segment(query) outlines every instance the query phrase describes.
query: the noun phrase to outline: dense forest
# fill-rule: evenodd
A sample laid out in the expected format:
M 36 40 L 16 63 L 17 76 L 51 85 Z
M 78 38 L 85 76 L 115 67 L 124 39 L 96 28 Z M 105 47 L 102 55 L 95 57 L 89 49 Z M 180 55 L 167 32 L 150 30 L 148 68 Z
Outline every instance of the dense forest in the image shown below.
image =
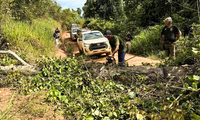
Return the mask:
M 83 7 L 76 10 L 70 9 L 64 9 L 54 0 L 0 0 L 0 46 L 1 50 L 11 50 L 20 56 L 23 60 L 37 68 L 38 74 L 23 73 L 13 70 L 14 71 L 4 73 L 0 70 L 0 96 L 1 94 L 1 88 L 9 88 L 14 94 L 5 110 L 0 110 L 0 120 L 13 119 L 33 119 L 38 117 L 42 119 L 48 110 L 52 109 L 53 118 L 46 117 L 49 119 L 57 119 L 57 113 L 62 113 L 63 119 L 78 120 L 108 120 L 113 119 L 126 120 L 200 120 L 200 69 L 199 54 L 200 41 L 199 37 L 200 33 L 200 11 L 199 9 L 200 1 L 196 0 L 87 0 Z M 132 70 L 137 68 L 136 66 L 128 66 L 121 68 L 115 65 L 109 66 L 105 69 L 106 72 L 99 70 L 104 64 L 101 63 L 89 62 L 87 57 L 83 55 L 78 57 L 73 54 L 65 58 L 55 58 L 55 42 L 52 35 L 57 27 L 63 32 L 67 30 L 67 26 L 73 23 L 77 23 L 81 27 L 87 27 L 93 30 L 98 30 L 103 33 L 105 30 L 110 29 L 112 33 L 119 36 L 124 39 L 129 30 L 134 37 L 130 50 L 130 54 L 153 58 L 162 61 L 154 66 L 149 63 L 144 63 L 139 68 L 153 70 L 149 73 L 139 71 L 133 72 Z M 177 26 L 183 34 L 176 44 L 176 59 L 170 59 L 164 57 L 163 46 L 160 40 L 160 35 L 161 31 L 164 26 L 164 19 L 170 16 L 173 18 L 173 25 Z M 17 67 L 22 65 L 10 55 L 0 54 L 0 69 L 2 66 Z M 16 105 L 20 100 L 24 100 L 20 107 L 12 107 Z M 99 77 L 98 74 L 110 74 L 106 77 Z M 155 70 L 165 71 L 161 74 Z M 178 75 L 179 70 L 183 73 Z M 22 99 L 25 96 L 28 100 Z M 166 71 L 171 71 L 171 73 L 167 73 Z M 42 96 L 43 98 L 38 100 Z
M 110 21 L 117 22 L 117 21 L 126 23 L 127 25 L 129 22 L 131 28 L 128 27 L 127 29 L 135 30 L 138 27 L 143 27 L 145 28 L 149 26 L 161 24 L 165 17 L 171 16 L 172 17 L 174 22 L 173 23 L 180 27 L 181 31 L 187 28 L 193 24 L 193 23 L 197 23 L 199 21 L 198 14 L 197 1 L 195 0 L 167 0 L 169 1 L 164 0 L 160 1 L 161 0 L 107 0 L 109 1 L 103 0 L 87 0 L 83 8 L 84 12 L 84 18 L 88 18 L 103 19 Z

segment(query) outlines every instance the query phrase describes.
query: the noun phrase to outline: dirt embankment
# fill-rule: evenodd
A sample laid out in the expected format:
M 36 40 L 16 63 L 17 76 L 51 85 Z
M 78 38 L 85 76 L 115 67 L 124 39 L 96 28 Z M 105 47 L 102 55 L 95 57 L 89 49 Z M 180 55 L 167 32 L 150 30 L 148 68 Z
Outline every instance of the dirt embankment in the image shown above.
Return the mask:
M 151 63 L 152 65 L 156 65 L 154 64 L 161 62 L 158 60 L 154 60 L 138 56 L 137 56 L 130 54 L 127 53 L 125 57 L 125 60 L 127 60 L 129 61 L 127 61 L 130 67 L 131 66 L 139 66 L 143 64 L 141 63 Z M 65 41 L 63 40 L 67 40 L 68 43 L 72 45 L 71 46 L 73 49 L 73 53 L 77 55 L 79 55 L 79 51 L 78 46 L 76 41 L 72 41 L 70 38 L 70 33 L 66 31 L 64 32 L 63 32 L 62 36 L 62 40 L 61 44 Z M 104 54 L 102 55 L 91 56 L 92 60 L 95 62 L 105 63 L 106 61 L 106 57 Z M 56 51 L 56 57 L 65 57 L 68 55 L 62 50 L 60 49 Z M 115 57 L 116 61 L 118 61 L 118 55 L 116 52 Z M 130 59 L 131 57 L 132 59 Z M 129 60 L 127 59 L 129 59 L 131 60 Z

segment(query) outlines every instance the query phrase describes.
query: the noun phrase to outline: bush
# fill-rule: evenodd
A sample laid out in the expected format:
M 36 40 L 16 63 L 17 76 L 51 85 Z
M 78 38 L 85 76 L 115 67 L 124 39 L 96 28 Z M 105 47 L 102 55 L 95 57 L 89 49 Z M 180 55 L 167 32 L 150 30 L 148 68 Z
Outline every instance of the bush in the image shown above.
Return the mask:
M 160 40 L 160 36 L 161 30 L 163 26 L 161 26 L 155 25 L 157 26 L 149 27 L 150 28 L 142 31 L 141 31 L 139 35 L 135 36 L 133 41 L 132 42 L 131 49 L 131 53 L 136 54 L 143 55 L 147 55 L 153 53 L 151 52 L 155 53 L 162 49 L 162 44 Z

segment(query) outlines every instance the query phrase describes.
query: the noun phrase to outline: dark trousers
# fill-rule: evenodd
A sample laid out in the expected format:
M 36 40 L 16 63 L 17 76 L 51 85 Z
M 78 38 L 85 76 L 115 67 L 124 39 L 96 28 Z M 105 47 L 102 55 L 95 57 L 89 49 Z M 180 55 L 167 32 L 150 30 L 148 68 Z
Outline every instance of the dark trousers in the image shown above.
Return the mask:
M 123 64 L 125 56 L 126 52 L 127 51 L 123 52 L 119 52 L 118 54 L 118 58 L 119 66 L 124 66 L 124 62 Z

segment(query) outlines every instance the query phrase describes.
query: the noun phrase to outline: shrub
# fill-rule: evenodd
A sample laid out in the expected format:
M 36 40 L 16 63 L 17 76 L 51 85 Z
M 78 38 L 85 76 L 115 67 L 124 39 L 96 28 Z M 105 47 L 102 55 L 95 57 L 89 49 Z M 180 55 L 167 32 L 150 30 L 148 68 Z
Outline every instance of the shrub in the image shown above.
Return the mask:
M 134 40 L 132 42 L 131 49 L 131 53 L 136 54 L 143 55 L 147 55 L 153 53 L 151 52 L 155 53 L 162 49 L 162 45 L 160 39 L 160 33 L 163 26 L 161 26 L 155 25 L 157 26 L 149 27 L 150 28 L 142 31 L 141 31 L 139 35 L 135 36 L 134 35 Z

